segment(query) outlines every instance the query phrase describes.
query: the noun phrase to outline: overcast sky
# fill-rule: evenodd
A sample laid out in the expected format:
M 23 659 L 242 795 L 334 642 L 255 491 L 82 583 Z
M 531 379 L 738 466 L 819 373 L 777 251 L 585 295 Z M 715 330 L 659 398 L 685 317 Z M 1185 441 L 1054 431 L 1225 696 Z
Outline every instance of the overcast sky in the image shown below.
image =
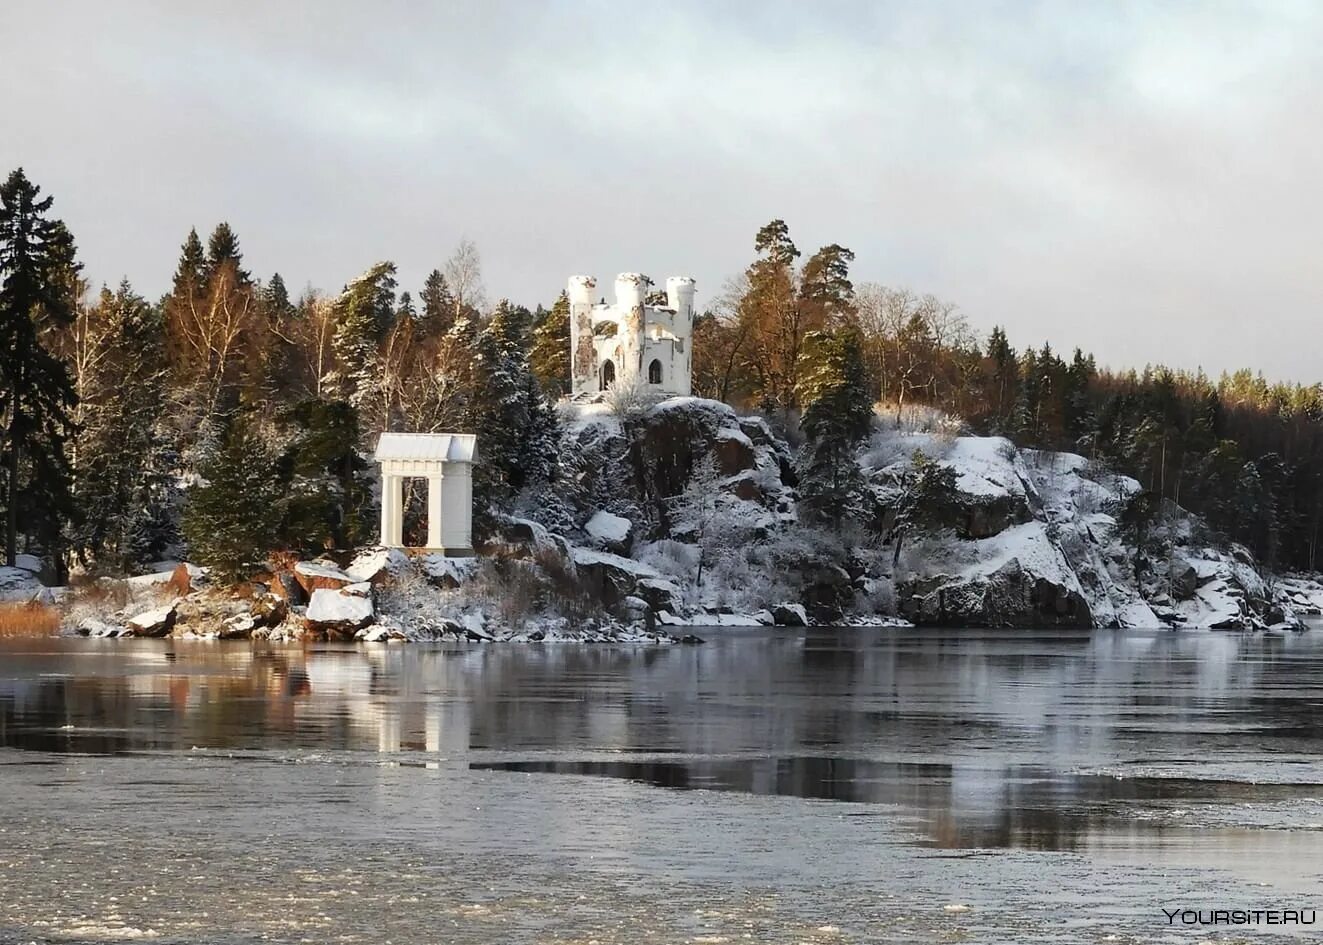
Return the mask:
M 479 244 L 489 296 L 550 303 L 572 272 L 609 280 L 620 270 L 696 276 L 700 306 L 751 259 L 753 233 L 772 217 L 784 218 L 803 251 L 836 241 L 857 252 L 853 278 L 933 293 L 960 305 L 980 334 L 1003 323 L 1015 344 L 1083 345 L 1111 365 L 1251 366 L 1277 378 L 1323 380 L 1323 5 L 1232 3 L 1000 3 L 557 3 L 155 3 L 7 0 L 0 15 L 0 170 L 23 165 L 73 230 L 91 279 L 116 282 L 123 274 L 152 298 L 165 289 L 187 229 L 231 222 L 254 273 L 333 291 L 379 258 L 398 262 L 402 287 L 414 290 L 464 236 Z

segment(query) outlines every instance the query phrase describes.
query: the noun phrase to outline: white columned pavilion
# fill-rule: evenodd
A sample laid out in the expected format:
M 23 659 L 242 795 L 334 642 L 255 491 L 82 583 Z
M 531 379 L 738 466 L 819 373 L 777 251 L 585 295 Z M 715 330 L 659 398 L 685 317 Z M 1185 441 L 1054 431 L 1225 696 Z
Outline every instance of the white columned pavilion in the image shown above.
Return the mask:
M 374 456 L 381 468 L 381 545 L 388 547 L 403 547 L 403 487 L 405 478 L 425 478 L 428 482 L 427 522 L 428 528 L 426 550 L 457 556 L 472 555 L 472 493 L 471 468 L 476 459 L 476 436 L 469 434 L 382 433 Z

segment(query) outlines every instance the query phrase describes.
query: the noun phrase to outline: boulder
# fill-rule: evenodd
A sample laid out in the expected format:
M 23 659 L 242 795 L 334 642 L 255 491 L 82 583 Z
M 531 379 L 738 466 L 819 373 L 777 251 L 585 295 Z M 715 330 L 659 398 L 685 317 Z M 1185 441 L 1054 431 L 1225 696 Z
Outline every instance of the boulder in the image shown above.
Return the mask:
M 143 612 L 128 620 L 127 625 L 132 636 L 142 637 L 157 638 L 166 636 L 175 625 L 177 613 L 175 603 L 171 602 L 167 605 Z
M 584 525 L 584 531 L 602 548 L 610 552 L 623 555 L 628 553 L 633 539 L 633 523 L 628 519 L 599 509 Z
M 255 598 L 250 606 L 249 614 L 256 625 L 271 627 L 278 626 L 284 620 L 288 613 L 288 604 L 284 598 L 274 593 L 269 593 Z
M 802 604 L 782 602 L 772 607 L 772 615 L 775 626 L 803 627 L 809 625 L 806 610 Z
M 1074 571 L 1042 522 L 1035 521 L 1011 528 L 994 537 L 971 543 L 972 563 L 961 574 L 913 574 L 896 587 L 901 614 L 915 623 L 928 625 L 1033 628 L 1050 626 L 1088 628 L 1093 626 L 1093 615 Z
M 284 600 L 288 605 L 295 606 L 305 603 L 308 596 L 302 585 L 290 571 L 282 571 L 273 575 L 270 584 L 270 592 Z
M 376 616 L 371 597 L 329 588 L 318 588 L 313 591 L 304 617 L 305 628 L 310 634 L 329 639 L 350 640 L 361 629 L 371 624 Z
M 801 598 L 807 613 L 816 624 L 830 624 L 840 619 L 855 594 L 849 573 L 842 567 L 826 562 L 810 562 L 801 571 L 802 583 Z
M 167 586 L 174 594 L 180 597 L 187 596 L 193 589 L 193 577 L 187 564 L 181 563 L 172 570 Z
M 532 520 L 517 518 L 505 518 L 495 523 L 488 537 L 476 550 L 482 556 L 520 560 L 531 560 L 545 553 L 557 553 L 559 544 L 546 528 Z
M 455 589 L 473 577 L 480 567 L 480 559 L 474 557 L 456 558 L 438 554 L 426 554 L 415 559 L 417 565 L 427 579 L 429 583 L 446 589 Z
M 918 625 L 1034 628 L 1043 627 L 1091 628 L 1094 622 L 1089 608 L 1076 583 L 1037 574 L 1025 567 L 1018 558 L 1012 558 L 993 571 L 965 577 L 905 583 L 900 588 L 902 614 Z
M 252 613 L 245 613 L 236 615 L 225 620 L 217 633 L 217 638 L 222 640 L 241 639 L 249 639 L 257 628 L 262 625 Z
M 1179 556 L 1172 556 L 1170 563 L 1169 570 L 1171 594 L 1174 599 L 1182 601 L 1190 600 L 1194 597 L 1200 582 L 1198 569 L 1188 560 Z
M 634 594 L 643 599 L 654 612 L 667 611 L 674 613 L 680 609 L 683 597 L 680 587 L 673 582 L 663 577 L 645 577 L 635 580 Z
M 356 580 L 332 562 L 320 561 L 300 561 L 294 566 L 293 573 L 295 578 L 304 591 L 310 595 L 321 589 L 337 590 L 355 582 Z
M 409 557 L 399 548 L 373 547 L 360 552 L 343 571 L 356 582 L 368 582 L 374 585 L 382 584 L 395 574 L 399 573 L 408 567 Z
M 651 567 L 617 555 L 576 547 L 571 550 L 571 558 L 582 585 L 597 597 L 605 607 L 612 608 L 618 607 L 630 596 L 659 599 L 663 585 L 668 583 L 662 575 Z M 647 581 L 649 586 L 640 587 L 640 582 Z

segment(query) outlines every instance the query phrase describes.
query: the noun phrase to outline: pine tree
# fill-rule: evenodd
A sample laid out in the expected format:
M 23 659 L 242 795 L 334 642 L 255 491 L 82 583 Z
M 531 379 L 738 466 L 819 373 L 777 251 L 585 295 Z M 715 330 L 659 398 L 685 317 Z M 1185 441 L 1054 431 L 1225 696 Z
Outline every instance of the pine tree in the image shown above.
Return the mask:
M 252 280 L 250 274 L 242 268 L 242 256 L 237 235 L 226 221 L 216 226 L 209 238 L 207 258 L 203 270 L 204 279 L 209 280 L 228 263 L 232 263 L 239 282 L 245 284 Z
M 475 508 L 481 512 L 489 503 L 511 496 L 528 487 L 547 481 L 554 469 L 558 432 L 556 418 L 529 366 L 528 352 L 531 312 L 502 300 L 474 340 L 472 375 L 474 386 L 466 417 L 468 428 L 480 432 L 483 444 L 482 461 L 475 471 Z
M 327 386 L 360 411 L 378 400 L 379 371 L 377 358 L 379 346 L 393 320 L 395 308 L 396 268 L 392 262 L 380 262 L 347 285 L 335 304 L 336 325 L 333 342 L 336 364 Z
M 863 483 L 856 458 L 856 448 L 870 430 L 872 414 L 865 366 L 858 332 L 850 326 L 831 331 L 810 333 L 806 338 L 799 371 L 800 381 L 797 392 L 805 411 L 800 425 L 807 438 L 801 459 L 800 480 L 801 505 L 813 519 L 839 525 L 844 518 L 860 511 Z
M 809 309 L 808 321 L 813 327 L 834 325 L 849 317 L 853 311 L 854 287 L 849 278 L 849 266 L 856 254 L 836 243 L 820 248 L 805 264 L 801 276 L 800 297 Z
M 551 309 L 543 312 L 541 318 L 537 320 L 533 332 L 533 343 L 529 358 L 531 367 L 549 397 L 558 398 L 567 395 L 570 389 L 570 310 L 567 293 L 562 291 Z
M 152 560 L 159 560 L 178 537 L 172 516 L 172 456 L 158 427 L 163 401 L 162 319 L 159 311 L 136 294 L 125 279 L 114 294 L 104 287 L 94 313 L 103 347 L 84 384 L 83 425 L 78 437 L 79 462 L 75 472 L 75 496 L 83 518 L 75 533 L 76 548 L 84 561 L 98 560 L 120 574 Z
M 433 337 L 438 337 L 448 332 L 455 321 L 456 303 L 445 277 L 439 269 L 433 269 L 426 279 L 420 297 L 422 304 L 421 316 L 426 334 Z
M 184 518 L 184 529 L 192 560 L 212 568 L 214 575 L 223 580 L 236 581 L 244 577 L 248 569 L 262 561 L 275 546 L 281 514 L 281 492 L 277 477 L 277 465 L 247 415 L 232 419 L 220 450 L 201 470 L 202 481 L 190 490 Z
M 290 299 L 286 285 L 281 275 L 277 272 L 272 275 L 262 292 L 262 304 L 263 310 L 269 321 L 273 323 L 279 323 L 291 318 L 296 314 L 296 310 Z
M 373 519 L 369 470 L 356 448 L 360 435 L 356 413 L 347 402 L 311 399 L 294 406 L 286 419 L 292 432 L 289 446 L 279 461 L 280 478 L 286 499 L 280 537 L 281 544 L 302 551 L 319 553 L 329 549 L 347 549 L 371 540 Z
M 65 364 L 51 354 L 42 343 L 43 332 L 72 324 L 78 271 L 73 239 L 61 221 L 48 218 L 53 199 L 39 197 L 40 189 L 30 182 L 20 167 L 0 187 L 0 385 L 5 433 L 4 448 L 7 564 L 13 566 L 18 550 L 18 522 L 21 514 L 27 534 L 37 537 L 49 552 L 59 543 L 62 519 L 73 511 L 69 495 L 69 471 L 65 451 L 76 394 Z
M 397 322 L 402 319 L 415 320 L 417 315 L 411 294 L 407 291 L 403 291 L 399 298 L 394 317 Z
M 173 294 L 182 298 L 192 293 L 201 291 L 205 285 L 207 277 L 207 262 L 206 255 L 196 229 L 192 227 L 181 249 L 181 255 L 173 281 Z

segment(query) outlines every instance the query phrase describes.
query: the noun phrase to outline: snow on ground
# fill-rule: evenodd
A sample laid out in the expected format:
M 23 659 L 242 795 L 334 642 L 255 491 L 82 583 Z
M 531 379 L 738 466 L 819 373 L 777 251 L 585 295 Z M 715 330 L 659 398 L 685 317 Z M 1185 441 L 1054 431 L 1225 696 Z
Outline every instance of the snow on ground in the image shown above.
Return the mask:
M 995 498 L 1010 497 L 1025 497 L 1033 489 L 1028 484 L 1028 475 L 1016 449 L 1009 441 L 1001 437 L 958 437 L 941 463 L 952 468 L 957 474 L 956 486 L 963 493 L 977 497 Z

